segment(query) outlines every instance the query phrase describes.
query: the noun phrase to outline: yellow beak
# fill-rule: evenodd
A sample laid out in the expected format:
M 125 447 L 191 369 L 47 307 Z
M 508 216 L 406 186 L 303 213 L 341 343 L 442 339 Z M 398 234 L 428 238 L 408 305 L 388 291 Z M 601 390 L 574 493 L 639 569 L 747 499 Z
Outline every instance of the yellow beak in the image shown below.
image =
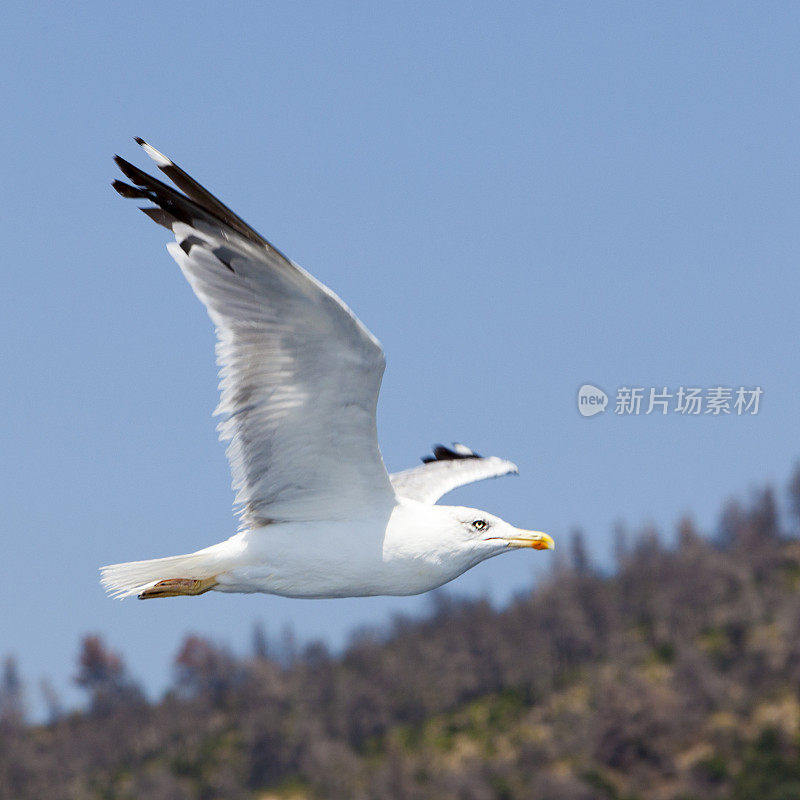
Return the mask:
M 512 536 L 506 537 L 496 537 L 506 542 L 511 547 L 527 547 L 539 550 L 554 550 L 555 546 L 554 540 L 547 534 L 542 532 L 517 529 Z

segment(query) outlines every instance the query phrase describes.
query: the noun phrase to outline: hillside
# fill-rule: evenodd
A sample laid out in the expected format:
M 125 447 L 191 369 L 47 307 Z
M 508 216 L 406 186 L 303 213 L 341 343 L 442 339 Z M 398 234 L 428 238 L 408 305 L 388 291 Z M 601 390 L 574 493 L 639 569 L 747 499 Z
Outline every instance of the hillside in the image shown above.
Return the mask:
M 675 547 L 665 548 L 655 533 L 643 533 L 628 547 L 620 536 L 615 574 L 603 575 L 593 568 L 577 536 L 570 556 L 545 583 L 498 612 L 485 602 L 437 598 L 435 612 L 425 621 L 397 620 L 388 634 L 362 637 L 336 658 L 317 644 L 296 655 L 286 646 L 279 652 L 257 635 L 252 655 L 241 659 L 198 637 L 187 637 L 176 656 L 174 687 L 156 704 L 147 703 L 121 660 L 93 636 L 84 641 L 77 672 L 91 702 L 91 711 L 64 715 L 52 701 L 52 721 L 46 725 L 26 725 L 14 660 L 7 661 L 0 694 L 0 798 L 145 798 L 149 800 L 217 798 L 374 798 L 458 800 L 518 799 L 787 800 L 800 797 L 800 547 L 793 521 L 781 527 L 773 495 L 767 490 L 748 507 L 730 504 L 713 539 L 700 536 L 688 520 L 681 526 Z M 798 511 L 800 478 L 794 478 L 789 503 Z

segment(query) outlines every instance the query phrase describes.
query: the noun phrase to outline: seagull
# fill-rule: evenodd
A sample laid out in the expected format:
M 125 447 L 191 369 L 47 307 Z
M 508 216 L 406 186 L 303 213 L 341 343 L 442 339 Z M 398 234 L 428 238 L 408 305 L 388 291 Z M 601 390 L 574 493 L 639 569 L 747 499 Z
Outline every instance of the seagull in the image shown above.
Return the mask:
M 483 457 L 462 444 L 437 445 L 420 466 L 388 475 L 377 441 L 376 405 L 386 360 L 380 343 L 337 295 L 284 255 L 166 156 L 138 137 L 136 141 L 177 190 L 116 155 L 115 162 L 130 183 L 115 179 L 112 185 L 121 196 L 149 202 L 140 210 L 175 236 L 166 246 L 216 326 L 221 399 L 215 413 L 223 418 L 217 429 L 227 448 L 240 523 L 237 533 L 223 541 L 190 554 L 103 566 L 100 580 L 110 596 L 149 598 L 199 595 L 210 591 L 271 594 L 301 598 L 420 594 L 445 584 L 486 559 L 517 548 L 554 549 L 553 539 L 545 533 L 519 529 L 483 510 L 435 504 L 445 494 L 464 484 L 519 471 L 512 462 L 496 457 Z

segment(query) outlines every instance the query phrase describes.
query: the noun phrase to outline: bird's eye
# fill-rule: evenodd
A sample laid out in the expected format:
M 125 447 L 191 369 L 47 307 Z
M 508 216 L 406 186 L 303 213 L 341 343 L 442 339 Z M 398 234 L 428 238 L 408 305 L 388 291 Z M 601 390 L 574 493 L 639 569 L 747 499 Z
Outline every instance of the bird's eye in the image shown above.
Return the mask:
M 488 528 L 488 524 L 485 520 L 479 519 L 472 523 L 473 528 L 478 531 L 482 531 Z

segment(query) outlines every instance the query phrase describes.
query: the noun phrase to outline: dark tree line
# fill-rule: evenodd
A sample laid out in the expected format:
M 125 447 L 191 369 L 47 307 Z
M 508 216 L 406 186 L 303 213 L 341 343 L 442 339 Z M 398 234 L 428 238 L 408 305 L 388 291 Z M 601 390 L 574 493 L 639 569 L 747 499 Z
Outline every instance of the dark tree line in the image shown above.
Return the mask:
M 340 656 L 318 643 L 300 650 L 289 633 L 274 643 L 257 627 L 251 655 L 242 658 L 199 636 L 188 636 L 176 651 L 174 684 L 160 701 L 149 704 L 121 659 L 96 636 L 83 639 L 75 681 L 87 692 L 87 711 L 66 713 L 48 687 L 48 724 L 25 723 L 25 688 L 13 658 L 6 659 L 0 674 L 0 798 L 231 798 L 341 798 L 542 799 L 789 800 L 800 795 L 800 470 L 789 484 L 789 518 L 783 523 L 772 491 L 726 507 L 715 535 L 702 537 L 688 518 L 681 523 L 673 545 L 667 547 L 652 529 L 630 537 L 620 525 L 615 537 L 616 571 L 605 575 L 593 564 L 579 532 L 549 580 L 499 611 L 483 600 L 459 600 L 435 594 L 433 612 L 425 620 L 396 619 L 388 632 L 360 635 Z

